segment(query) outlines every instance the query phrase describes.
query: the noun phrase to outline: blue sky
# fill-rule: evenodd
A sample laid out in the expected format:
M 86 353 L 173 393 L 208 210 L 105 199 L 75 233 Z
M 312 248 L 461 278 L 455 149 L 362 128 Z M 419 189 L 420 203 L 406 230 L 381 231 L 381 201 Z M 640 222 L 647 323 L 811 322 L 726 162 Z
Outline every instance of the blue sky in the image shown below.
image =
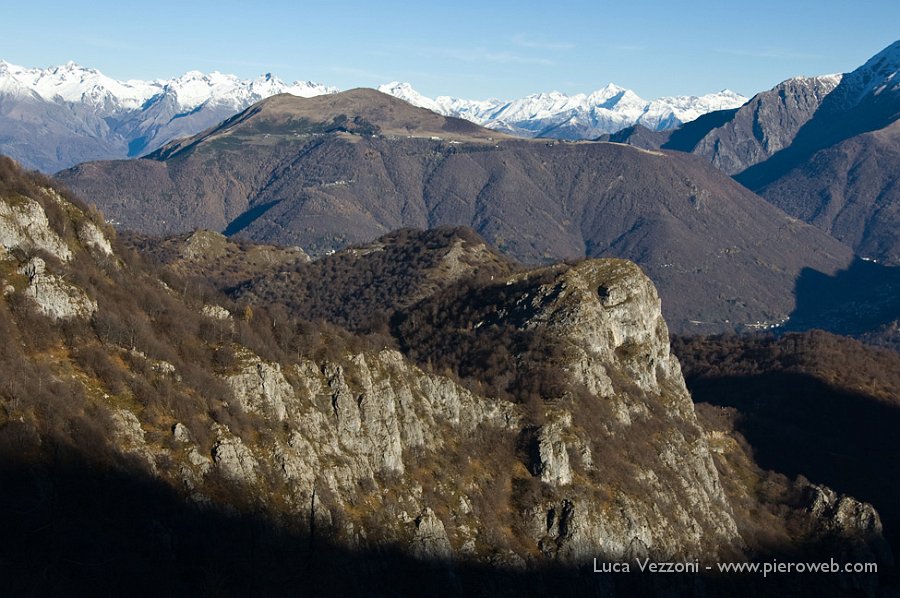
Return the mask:
M 900 36 L 900 0 L 811 1 L 757 0 L 751 3 L 726 0 L 684 2 L 598 1 L 515 2 L 459 0 L 439 3 L 380 1 L 204 1 L 135 3 L 95 0 L 90 3 L 31 1 L 5 3 L 0 31 L 0 58 L 14 63 L 41 67 L 73 60 L 116 78 L 167 78 L 191 70 L 228 72 L 247 78 L 269 71 L 286 80 L 307 79 L 340 87 L 372 86 L 392 80 L 408 81 L 424 94 L 477 98 L 512 98 L 540 91 L 589 92 L 611 82 L 633 89 L 647 99 L 666 95 L 701 94 L 729 88 L 749 96 L 791 76 L 850 71 Z

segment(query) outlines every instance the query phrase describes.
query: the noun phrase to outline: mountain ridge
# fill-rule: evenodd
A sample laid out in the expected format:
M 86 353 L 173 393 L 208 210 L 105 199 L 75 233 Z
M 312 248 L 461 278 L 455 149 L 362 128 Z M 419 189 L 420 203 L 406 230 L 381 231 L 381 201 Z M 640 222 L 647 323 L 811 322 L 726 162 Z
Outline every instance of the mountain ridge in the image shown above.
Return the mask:
M 117 81 L 94 69 L 82 67 L 73 62 L 45 69 L 23 67 L 0 60 L 0 152 L 20 160 L 24 165 L 50 173 L 88 160 L 136 157 L 152 152 L 170 141 L 195 134 L 265 98 L 282 93 L 305 97 L 335 93 L 334 87 L 303 80 L 288 84 L 269 73 L 245 80 L 215 71 L 208 74 L 193 70 L 172 79 Z M 544 131 L 550 136 L 566 138 L 587 138 L 632 124 L 639 117 L 655 127 L 669 128 L 727 102 L 741 103 L 745 98 L 729 92 L 698 97 L 661 98 L 648 103 L 629 90 L 610 84 L 594 93 L 569 96 L 556 92 L 534 95 L 515 100 L 466 100 L 443 97 L 432 100 L 416 92 L 407 84 L 385 84 L 394 96 L 445 115 L 462 118 L 509 133 L 531 137 Z
M 613 133 L 626 127 L 641 124 L 653 130 L 668 130 L 709 112 L 738 106 L 746 102 L 747 98 L 729 90 L 698 96 L 663 97 L 650 101 L 645 100 L 632 91 L 611 83 L 589 94 L 581 93 L 571 96 L 557 91 L 533 94 L 515 100 L 501 100 L 493 99 L 478 101 L 442 96 L 432 99 L 417 92 L 410 84 L 396 81 L 379 86 L 378 90 L 393 95 L 410 103 L 445 115 L 465 118 L 486 127 L 526 137 L 544 137 L 566 139 L 591 139 L 602 134 Z

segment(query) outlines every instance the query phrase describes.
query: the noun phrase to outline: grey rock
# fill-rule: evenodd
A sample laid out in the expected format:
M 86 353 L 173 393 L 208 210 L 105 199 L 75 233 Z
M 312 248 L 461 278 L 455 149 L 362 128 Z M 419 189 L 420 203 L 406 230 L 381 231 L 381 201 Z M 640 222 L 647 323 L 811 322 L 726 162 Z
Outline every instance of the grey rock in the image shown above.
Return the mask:
M 146 465 L 151 472 L 155 474 L 158 472 L 154 453 L 146 443 L 144 432 L 140 421 L 134 413 L 126 409 L 117 409 L 111 412 L 111 416 L 114 428 L 113 433 L 118 440 L 118 444 L 125 453 L 139 457 Z
M 188 443 L 192 442 L 192 437 L 187 427 L 183 424 L 179 422 L 173 426 L 173 435 L 175 439 L 179 442 L 184 443 Z
M 91 221 L 85 220 L 78 226 L 77 233 L 79 239 L 84 246 L 93 249 L 106 256 L 113 256 L 113 251 L 110 242 L 102 231 Z
M 543 482 L 556 486 L 562 486 L 571 483 L 573 474 L 569 464 L 567 445 L 563 438 L 566 429 L 571 426 L 571 414 L 567 413 L 560 420 L 544 425 L 539 432 L 538 448 L 540 460 L 541 478 Z
M 226 478 L 236 482 L 248 485 L 254 484 L 257 479 L 257 470 L 259 465 L 251 450 L 246 446 L 240 438 L 231 434 L 227 427 L 217 426 L 216 428 L 218 439 L 213 449 L 213 459 L 217 468 Z
M 423 559 L 434 559 L 447 560 L 451 558 L 453 553 L 446 531 L 442 522 L 430 508 L 426 508 L 415 522 L 416 528 L 412 548 L 413 554 L 417 557 Z
M 71 250 L 59 235 L 51 229 L 46 215 L 40 204 L 35 200 L 19 196 L 13 202 L 7 201 L 0 201 L 0 244 L 8 250 L 18 248 L 28 252 L 35 250 L 43 250 L 53 255 L 63 262 L 70 260 L 72 256 Z
M 204 305 L 202 309 L 203 315 L 214 319 L 223 320 L 232 320 L 232 315 L 228 310 L 218 305 Z
M 815 518 L 825 534 L 838 537 L 843 548 L 849 553 L 849 557 L 859 561 L 870 561 L 874 559 L 882 563 L 893 563 L 893 556 L 889 547 L 883 536 L 883 529 L 880 517 L 872 505 L 835 491 L 823 485 L 812 484 L 807 488 L 809 504 L 808 509 Z
M 20 272 L 29 277 L 29 283 L 24 292 L 36 305 L 39 312 L 54 320 L 59 320 L 77 318 L 87 318 L 97 311 L 97 303 L 78 287 L 65 281 L 62 277 L 46 273 L 46 264 L 41 258 L 33 257 L 20 268 Z
M 266 362 L 254 356 L 243 364 L 239 372 L 226 377 L 225 380 L 245 411 L 268 416 L 278 421 L 283 421 L 287 414 L 286 405 L 292 403 L 294 392 L 293 387 L 288 383 L 283 374 L 280 364 Z

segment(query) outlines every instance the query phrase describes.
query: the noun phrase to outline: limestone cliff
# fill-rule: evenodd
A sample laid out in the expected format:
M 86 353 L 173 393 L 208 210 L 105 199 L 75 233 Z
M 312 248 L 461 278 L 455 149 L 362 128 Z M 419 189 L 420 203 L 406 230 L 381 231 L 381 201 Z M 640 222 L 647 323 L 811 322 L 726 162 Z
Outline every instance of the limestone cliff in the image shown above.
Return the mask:
M 512 276 L 508 282 L 525 288 L 503 316 L 519 321 L 523 328 L 542 328 L 565 340 L 568 348 L 563 363 L 552 364 L 589 392 L 583 397 L 562 397 L 546 403 L 538 427 L 522 404 L 475 394 L 446 377 L 423 371 L 394 350 L 348 354 L 336 361 L 301 360 L 289 365 L 269 362 L 245 351 L 223 376 L 241 408 L 278 432 L 269 445 L 216 429 L 213 465 L 227 478 L 253 488 L 260 485 L 262 463 L 281 476 L 286 495 L 267 498 L 286 502 L 291 513 L 319 524 L 353 545 L 375 542 L 403 542 L 416 554 L 446 557 L 492 558 L 509 548 L 525 563 L 550 558 L 581 565 L 594 557 L 618 560 L 637 554 L 663 558 L 708 558 L 740 552 L 741 541 L 675 359 L 669 354 L 667 333 L 654 287 L 633 263 L 600 259 L 566 269 L 549 283 L 527 286 L 528 273 Z M 182 482 L 192 490 L 204 473 L 199 467 L 180 466 Z M 522 439 L 532 438 L 537 450 L 522 455 Z M 185 425 L 178 423 L 172 431 L 185 439 Z M 486 529 L 485 521 L 497 521 L 496 529 Z M 191 446 L 188 454 L 201 453 L 204 448 Z

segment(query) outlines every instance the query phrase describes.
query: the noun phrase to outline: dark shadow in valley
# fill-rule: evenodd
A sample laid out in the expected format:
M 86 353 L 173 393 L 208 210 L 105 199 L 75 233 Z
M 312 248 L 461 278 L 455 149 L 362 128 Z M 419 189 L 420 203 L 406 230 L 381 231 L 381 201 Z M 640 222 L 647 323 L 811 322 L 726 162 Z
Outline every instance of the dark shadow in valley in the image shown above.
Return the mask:
M 267 202 L 250 208 L 229 223 L 223 233 L 225 236 L 231 236 L 236 234 L 243 230 L 277 204 L 281 201 L 276 199 L 275 201 Z
M 672 132 L 666 142 L 660 148 L 685 152 L 691 152 L 705 135 L 714 129 L 724 125 L 732 119 L 737 112 L 739 108 L 711 112 L 701 116 L 694 120 L 684 124 Z
M 900 318 L 900 267 L 890 267 L 867 261 L 856 259 L 848 268 L 830 276 L 810 268 L 804 268 L 796 280 L 795 289 L 796 307 L 783 328 L 787 331 L 801 331 L 816 328 L 839 334 L 856 335 L 871 331 Z
M 761 467 L 794 477 L 799 475 L 874 505 L 881 515 L 886 538 L 896 552 L 900 546 L 900 445 L 896 437 L 900 426 L 900 408 L 864 395 L 837 389 L 810 375 L 783 371 L 769 371 L 756 375 L 740 375 L 704 378 L 687 377 L 687 383 L 695 402 L 735 408 L 740 414 L 736 426 L 753 448 L 756 461 Z

